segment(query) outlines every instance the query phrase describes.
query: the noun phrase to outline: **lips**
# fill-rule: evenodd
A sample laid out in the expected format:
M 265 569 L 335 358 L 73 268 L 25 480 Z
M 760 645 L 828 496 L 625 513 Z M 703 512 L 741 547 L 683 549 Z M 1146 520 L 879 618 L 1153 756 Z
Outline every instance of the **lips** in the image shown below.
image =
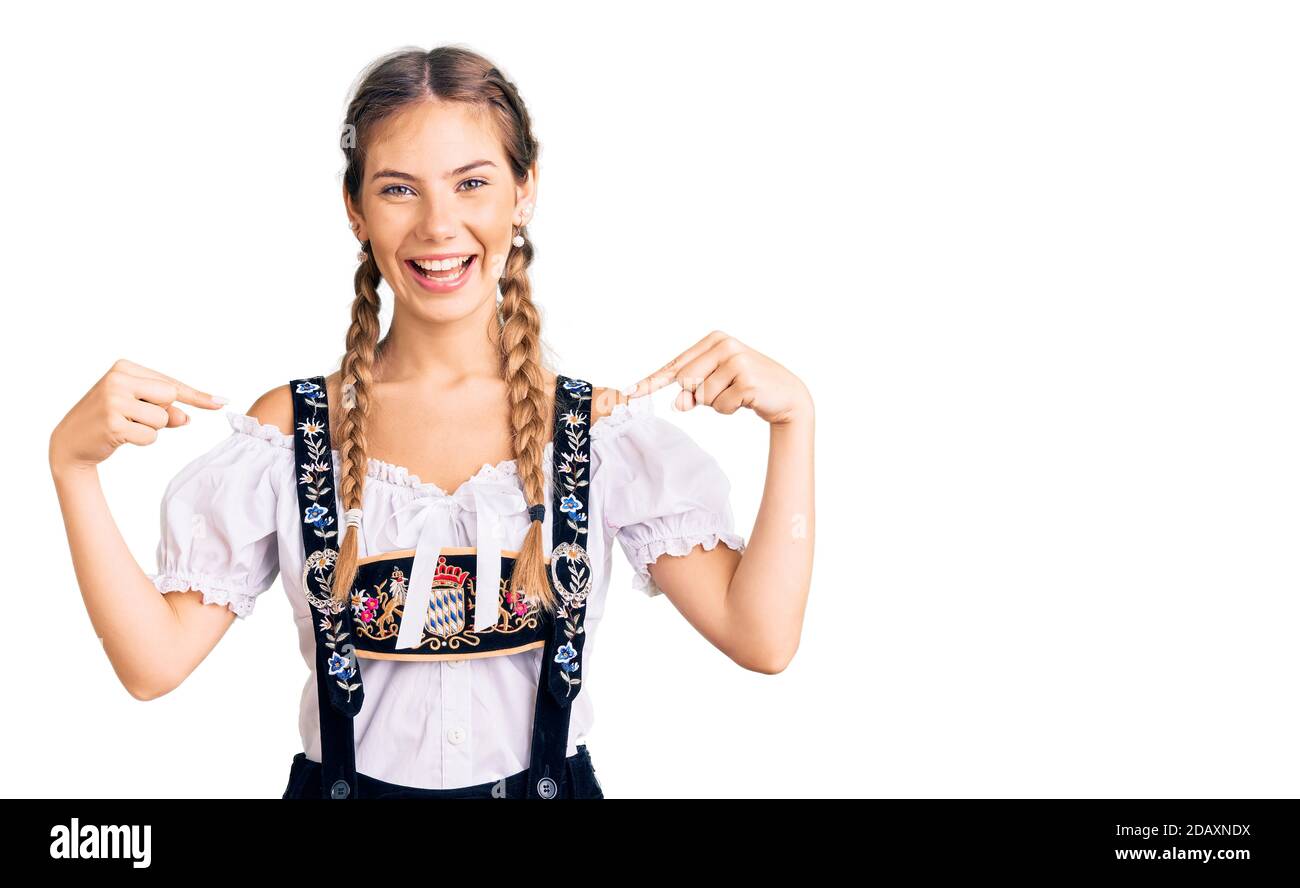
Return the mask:
M 452 291 L 460 287 L 470 276 L 476 264 L 478 258 L 477 254 L 471 254 L 469 259 L 456 269 L 451 269 L 445 272 L 427 272 L 412 260 L 404 260 L 404 264 L 409 268 L 412 279 L 423 288 L 432 292 L 443 293 Z

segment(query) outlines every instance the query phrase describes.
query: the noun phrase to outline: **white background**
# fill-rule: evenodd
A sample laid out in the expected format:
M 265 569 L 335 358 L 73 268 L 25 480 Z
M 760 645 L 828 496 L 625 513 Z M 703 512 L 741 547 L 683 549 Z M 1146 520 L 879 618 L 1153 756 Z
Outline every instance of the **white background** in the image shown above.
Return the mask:
M 351 80 L 372 58 L 398 47 L 462 43 L 491 57 L 519 85 L 542 143 L 534 286 L 562 371 L 613 387 L 639 379 L 716 327 L 773 357 L 808 384 L 817 402 L 817 564 L 799 654 L 779 676 L 744 672 L 695 633 L 666 599 L 640 596 L 620 553 L 602 633 L 590 751 L 608 796 L 1232 797 L 1297 795 L 1297 554 L 1300 422 L 1295 412 L 1298 166 L 1296 14 L 1286 3 L 878 3 L 868 4 L 392 4 L 228 5 L 202 13 L 171 5 L 31 5 L 2 29 L 6 367 L 4 551 L 8 572 L 3 793 L 15 796 L 280 796 L 298 743 L 297 704 L 306 675 L 279 581 L 178 690 L 142 704 L 118 684 L 81 603 L 47 462 L 47 438 L 60 417 L 121 356 L 229 397 L 240 413 L 271 386 L 335 368 L 347 325 L 355 247 L 342 210 L 337 132 Z M 194 421 L 148 448 L 122 447 L 99 473 L 118 526 L 144 571 L 153 571 L 160 497 L 167 478 L 230 431 L 224 417 L 193 408 Z M 673 387 L 654 401 L 726 466 L 740 531 L 748 538 L 763 490 L 768 434 L 753 413 L 672 412 Z

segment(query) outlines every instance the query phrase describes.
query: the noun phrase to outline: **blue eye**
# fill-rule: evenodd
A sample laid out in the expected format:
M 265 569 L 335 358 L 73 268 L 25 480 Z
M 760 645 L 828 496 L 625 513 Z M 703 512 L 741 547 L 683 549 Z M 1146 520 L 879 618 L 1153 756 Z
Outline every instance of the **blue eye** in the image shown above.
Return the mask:
M 472 183 L 481 183 L 473 188 L 463 188 L 468 191 L 476 190 L 489 184 L 487 181 L 480 178 L 473 178 L 461 183 L 461 188 Z M 392 189 L 401 188 L 405 188 L 410 193 L 414 193 L 409 187 L 403 184 L 395 184 L 382 189 L 380 193 L 385 194 L 395 193 Z

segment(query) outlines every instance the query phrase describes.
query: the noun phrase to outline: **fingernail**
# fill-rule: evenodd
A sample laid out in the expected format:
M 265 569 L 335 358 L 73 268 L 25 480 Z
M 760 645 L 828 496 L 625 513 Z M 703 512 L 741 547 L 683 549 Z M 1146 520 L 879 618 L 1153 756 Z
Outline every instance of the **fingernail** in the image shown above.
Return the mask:
M 224 405 L 229 403 L 229 399 L 222 396 L 212 396 L 212 401 L 219 405 Z
M 622 389 L 621 393 L 624 395 L 633 395 L 637 390 L 638 386 L 634 383 Z
M 183 414 L 183 423 L 181 424 L 188 424 L 191 418 L 187 415 Z

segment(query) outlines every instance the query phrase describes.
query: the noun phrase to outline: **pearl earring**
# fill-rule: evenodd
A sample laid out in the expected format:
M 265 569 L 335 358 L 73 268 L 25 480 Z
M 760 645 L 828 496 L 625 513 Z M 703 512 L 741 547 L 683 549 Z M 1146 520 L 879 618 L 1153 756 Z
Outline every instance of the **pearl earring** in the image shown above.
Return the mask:
M 368 257 L 364 247 L 364 241 L 362 244 L 362 248 L 357 254 L 357 260 L 360 264 L 366 262 Z M 354 234 L 359 230 L 359 223 L 351 222 L 350 227 Z
M 532 203 L 525 203 L 521 209 L 523 218 L 520 224 L 522 226 L 531 212 L 532 207 Z M 525 244 L 525 240 L 522 234 L 517 233 L 512 241 L 515 247 L 523 247 Z

